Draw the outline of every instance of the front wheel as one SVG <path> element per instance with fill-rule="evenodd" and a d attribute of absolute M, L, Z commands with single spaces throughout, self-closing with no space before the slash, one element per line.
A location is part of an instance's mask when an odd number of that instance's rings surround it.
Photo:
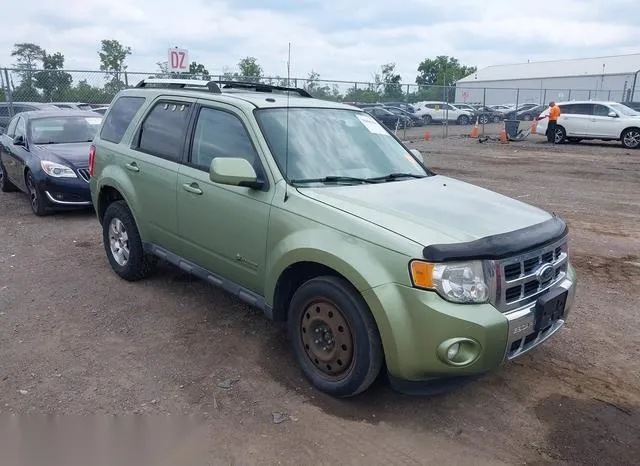
<path fill-rule="evenodd" d="M 108 259 L 113 270 L 122 278 L 128 281 L 137 281 L 149 276 L 156 262 L 155 257 L 145 253 L 137 226 L 130 210 L 124 201 L 116 201 L 109 205 L 105 212 L 102 223 L 103 231 L 103 242 Z"/>
<path fill-rule="evenodd" d="M 640 130 L 635 128 L 631 128 L 626 130 L 622 133 L 621 140 L 624 147 L 630 149 L 635 149 L 640 147 Z"/>
<path fill-rule="evenodd" d="M 566 132 L 564 128 L 560 126 L 558 126 L 555 131 L 554 140 L 555 144 L 560 144 L 564 142 L 566 138 Z"/>
<path fill-rule="evenodd" d="M 295 357 L 305 377 L 318 389 L 335 397 L 348 397 L 356 395 L 367 389 L 379 374 L 383 361 L 383 353 L 381 341 L 375 321 L 362 297 L 348 282 L 341 278 L 330 276 L 324 276 L 309 280 L 296 291 L 291 301 L 288 317 L 288 327 Z"/>
<path fill-rule="evenodd" d="M 462 115 L 458 117 L 457 122 L 458 125 L 465 125 L 469 124 L 470 120 L 466 115 Z"/>
<path fill-rule="evenodd" d="M 432 117 L 429 115 L 424 115 L 422 118 L 425 125 L 430 125 L 432 122 Z"/>
<path fill-rule="evenodd" d="M 43 216 L 47 214 L 46 203 L 43 193 L 32 175 L 31 171 L 27 171 L 26 176 L 26 184 L 28 192 L 30 199 L 30 205 L 34 214 L 38 216 Z"/>

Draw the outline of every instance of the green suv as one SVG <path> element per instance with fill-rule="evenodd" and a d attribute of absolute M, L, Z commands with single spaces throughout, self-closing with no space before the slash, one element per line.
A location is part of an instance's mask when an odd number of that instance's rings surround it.
<path fill-rule="evenodd" d="M 116 95 L 90 150 L 90 194 L 103 230 L 104 247 L 112 268 L 123 279 L 133 281 L 149 276 L 158 257 L 222 288 L 263 311 L 271 320 L 287 322 L 295 359 L 313 386 L 336 397 L 352 396 L 366 390 L 383 370 L 398 391 L 411 392 L 479 375 L 525 353 L 549 338 L 563 326 L 574 298 L 576 275 L 568 260 L 567 225 L 556 216 L 513 199 L 430 171 L 418 151 L 408 149 L 373 117 L 355 107 L 314 99 L 305 90 L 251 83 L 149 79 Z"/>

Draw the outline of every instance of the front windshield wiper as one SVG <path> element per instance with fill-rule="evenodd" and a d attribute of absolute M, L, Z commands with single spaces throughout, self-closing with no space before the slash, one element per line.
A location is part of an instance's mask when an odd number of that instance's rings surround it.
<path fill-rule="evenodd" d="M 374 181 L 372 182 L 381 181 L 393 181 L 402 178 L 423 178 L 427 175 L 416 174 L 412 173 L 392 173 L 387 175 L 377 177 L 367 178 L 368 181 Z"/>
<path fill-rule="evenodd" d="M 296 179 L 289 181 L 293 184 L 320 183 L 352 182 L 363 183 L 373 183 L 377 181 L 370 178 L 363 178 L 344 176 L 327 176 L 320 178 Z"/>

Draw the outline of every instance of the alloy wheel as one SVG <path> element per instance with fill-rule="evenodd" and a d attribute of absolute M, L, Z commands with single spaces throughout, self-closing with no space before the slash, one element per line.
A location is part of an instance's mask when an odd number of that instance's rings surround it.
<path fill-rule="evenodd" d="M 129 237 L 122 221 L 116 217 L 111 220 L 109 227 L 109 237 L 110 249 L 114 259 L 119 266 L 125 266 L 128 262 L 130 253 L 129 244 Z"/>

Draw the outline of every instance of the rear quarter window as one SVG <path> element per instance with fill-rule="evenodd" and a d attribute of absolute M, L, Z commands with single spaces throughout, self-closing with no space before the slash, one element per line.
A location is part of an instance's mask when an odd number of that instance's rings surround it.
<path fill-rule="evenodd" d="M 145 97 L 122 96 L 115 101 L 111 106 L 110 112 L 105 119 L 100 134 L 100 138 L 107 141 L 115 143 L 120 143 L 126 131 L 137 112 L 145 101 Z"/>

